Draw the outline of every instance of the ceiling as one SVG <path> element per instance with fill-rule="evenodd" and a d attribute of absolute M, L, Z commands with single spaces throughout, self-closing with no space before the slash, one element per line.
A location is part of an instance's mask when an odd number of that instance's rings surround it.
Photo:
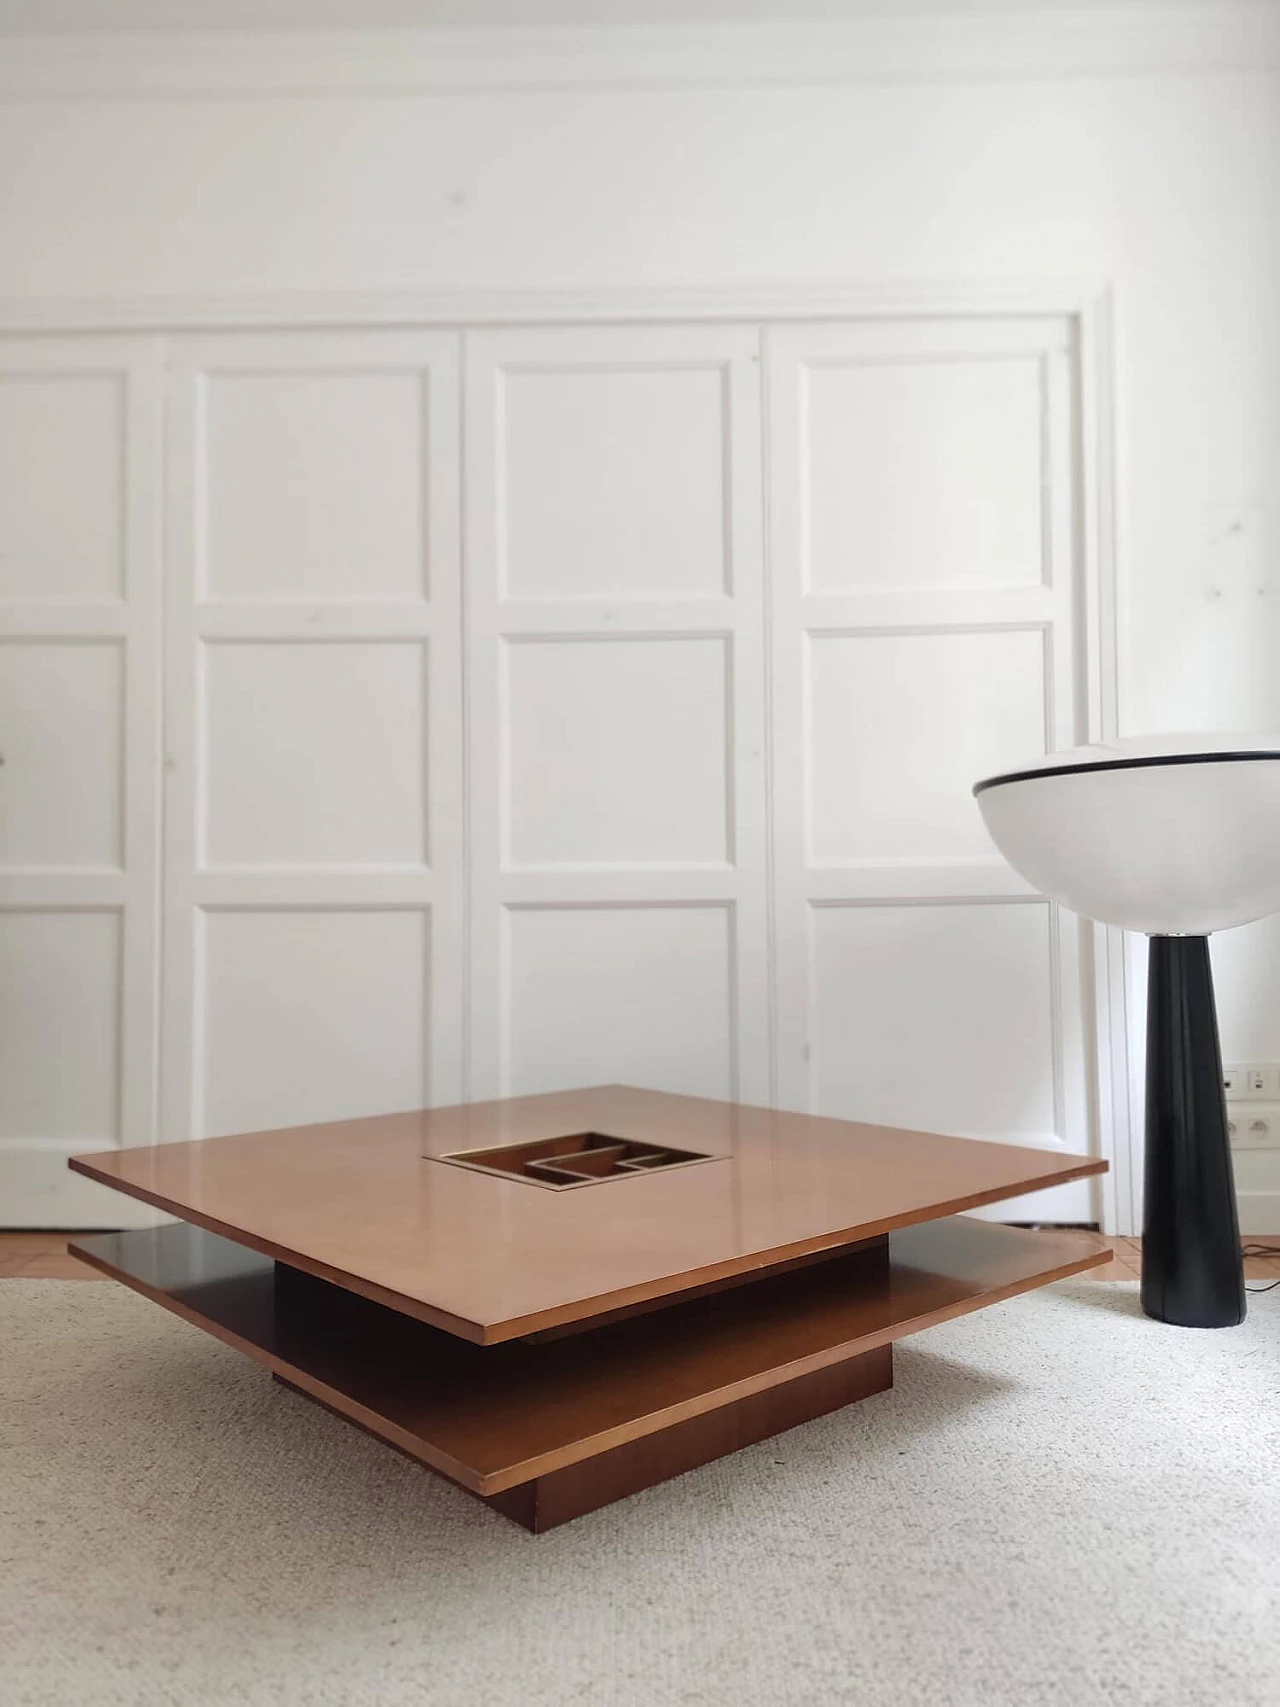
<path fill-rule="evenodd" d="M 650 24 L 784 23 L 812 19 L 837 20 L 876 15 L 969 15 L 994 12 L 1049 12 L 1144 4 L 1144 0 L 0 0 L 0 34 L 255 31 L 350 29 L 402 29 L 569 28 L 606 25 L 639 26 Z"/>

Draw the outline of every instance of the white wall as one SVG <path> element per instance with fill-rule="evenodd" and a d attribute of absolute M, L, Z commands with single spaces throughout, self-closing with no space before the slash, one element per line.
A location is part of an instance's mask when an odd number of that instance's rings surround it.
<path fill-rule="evenodd" d="M 576 69 L 538 82 L 534 60 L 493 62 L 481 80 L 508 88 L 452 88 L 431 58 L 352 52 L 353 90 L 335 94 L 333 59 L 183 50 L 118 58 L 9 49 L 0 104 L 0 298 L 12 299 L 11 323 L 57 317 L 56 304 L 102 299 L 304 298 L 318 292 L 492 291 L 915 282 L 927 285 L 1096 279 L 1113 285 L 1117 324 L 1119 721 L 1123 733 L 1175 726 L 1280 727 L 1280 84 L 1274 29 L 1233 23 L 1218 42 L 1206 9 L 1191 37 L 1104 20 L 1079 36 L 1017 32 L 1022 70 L 997 32 L 975 22 L 972 40 L 919 23 L 842 38 L 841 52 L 795 50 L 795 83 L 771 82 L 787 65 L 742 37 L 750 80 L 735 86 L 724 58 L 699 49 L 691 82 L 679 87 L 682 48 L 607 63 L 574 47 Z M 1229 1056 L 1280 1058 L 1280 934 L 1265 924 L 1222 946 L 1224 1046 Z"/>

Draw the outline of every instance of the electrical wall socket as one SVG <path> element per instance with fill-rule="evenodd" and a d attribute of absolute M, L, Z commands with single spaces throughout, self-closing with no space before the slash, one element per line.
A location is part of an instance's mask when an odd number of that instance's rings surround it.
<path fill-rule="evenodd" d="M 1228 1101 L 1247 1100 L 1280 1100 L 1280 1066 L 1275 1063 L 1243 1063 L 1226 1065 L 1223 1070 L 1225 1094 Z"/>
<path fill-rule="evenodd" d="M 1229 1141 L 1234 1148 L 1255 1150 L 1264 1149 L 1280 1149 L 1280 1103 L 1266 1103 L 1258 1101 L 1229 1102 L 1227 1106 Z"/>

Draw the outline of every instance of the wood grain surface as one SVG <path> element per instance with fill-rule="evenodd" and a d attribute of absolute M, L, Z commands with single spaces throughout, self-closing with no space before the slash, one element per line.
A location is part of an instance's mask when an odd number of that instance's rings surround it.
<path fill-rule="evenodd" d="M 828 1249 L 1106 1169 L 1098 1159 L 617 1087 L 587 1090 L 72 1158 L 77 1171 L 228 1238 L 477 1343 L 491 1344 Z M 603 1179 L 562 1192 L 449 1164 L 439 1156 L 585 1131 L 707 1155 L 707 1163 Z"/>

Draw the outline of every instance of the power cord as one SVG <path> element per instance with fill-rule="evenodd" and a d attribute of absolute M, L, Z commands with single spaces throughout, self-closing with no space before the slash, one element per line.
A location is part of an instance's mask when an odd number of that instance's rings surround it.
<path fill-rule="evenodd" d="M 1248 1244 L 1242 1247 L 1242 1256 L 1246 1258 L 1251 1257 L 1263 1257 L 1268 1258 L 1280 1256 L 1280 1247 L 1274 1245 Z M 1280 1278 L 1265 1285 L 1259 1286 L 1246 1286 L 1246 1291 L 1254 1294 L 1265 1293 L 1280 1287 Z"/>

